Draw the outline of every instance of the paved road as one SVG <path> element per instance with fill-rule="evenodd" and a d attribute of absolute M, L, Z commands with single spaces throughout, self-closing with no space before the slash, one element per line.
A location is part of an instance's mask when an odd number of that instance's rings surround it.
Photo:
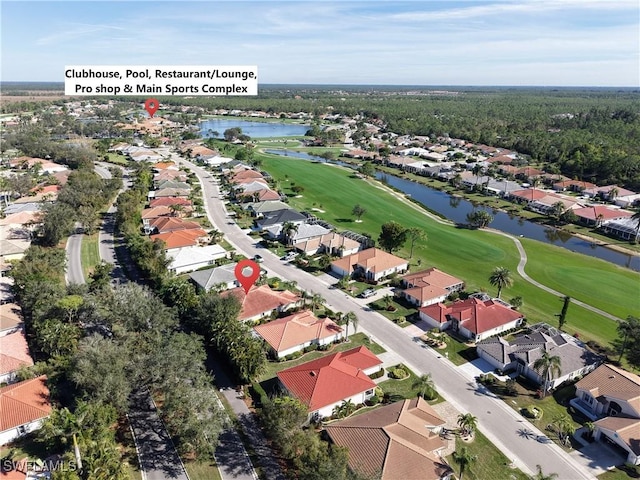
<path fill-rule="evenodd" d="M 284 263 L 269 251 L 256 248 L 256 241 L 245 234 L 226 215 L 217 186 L 206 171 L 174 154 L 174 160 L 181 162 L 196 172 L 202 184 L 206 210 L 212 223 L 225 234 L 226 238 L 238 251 L 250 257 L 258 253 L 264 258 L 263 267 L 277 276 L 296 281 L 299 287 L 322 295 L 332 309 L 345 312 L 354 311 L 358 315 L 360 330 L 366 332 L 377 342 L 400 355 L 409 366 L 418 373 L 431 373 L 440 393 L 459 411 L 470 412 L 478 418 L 479 426 L 485 435 L 514 462 L 515 466 L 532 475 L 536 470 L 536 465 L 544 463 L 546 472 L 556 472 L 560 479 L 582 479 L 593 478 L 592 474 L 552 442 L 542 443 L 520 434 L 523 429 L 527 429 L 542 437 L 544 434 L 518 414 L 501 400 L 478 388 L 473 380 L 467 377 L 454 365 L 431 349 L 425 348 L 399 327 L 365 306 L 359 301 L 336 289 L 332 289 L 328 283 L 297 268 Z"/>
<path fill-rule="evenodd" d="M 82 267 L 81 254 L 81 247 L 84 234 L 78 224 L 75 225 L 76 231 L 82 233 L 74 233 L 68 237 L 66 245 L 66 252 L 67 262 L 65 274 L 65 280 L 67 284 L 84 284 L 85 280 Z"/>

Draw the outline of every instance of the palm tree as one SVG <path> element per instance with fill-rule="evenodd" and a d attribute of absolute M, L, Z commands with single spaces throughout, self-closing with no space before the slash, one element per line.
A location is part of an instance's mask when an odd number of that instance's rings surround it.
<path fill-rule="evenodd" d="M 358 318 L 355 312 L 351 311 L 344 314 L 341 319 L 344 323 L 346 327 L 346 333 L 345 338 L 348 339 L 349 335 L 349 324 L 353 325 L 355 334 L 357 331 L 358 322 Z"/>
<path fill-rule="evenodd" d="M 572 435 L 576 429 L 574 424 L 571 418 L 566 413 L 555 417 L 552 423 L 557 429 L 558 438 L 564 443 L 566 436 Z"/>
<path fill-rule="evenodd" d="M 596 427 L 594 422 L 588 421 L 584 423 L 584 426 L 587 431 L 588 431 L 590 439 L 592 437 Z"/>
<path fill-rule="evenodd" d="M 310 300 L 311 302 L 312 312 L 313 310 L 314 314 L 316 309 L 321 307 L 324 304 L 325 300 L 322 296 L 322 295 L 315 293 L 313 293 Z"/>
<path fill-rule="evenodd" d="M 464 434 L 469 436 L 472 435 L 477 427 L 477 417 L 476 417 L 469 413 L 465 414 L 460 414 L 457 419 L 457 423 L 460 427 Z"/>
<path fill-rule="evenodd" d="M 209 236 L 211 240 L 211 243 L 214 244 L 218 243 L 223 237 L 223 233 L 216 229 L 214 229 L 209 232 Z"/>
<path fill-rule="evenodd" d="M 418 241 L 422 242 L 427 240 L 427 234 L 421 229 L 416 227 L 407 229 L 407 235 L 411 243 L 410 250 L 410 260 L 412 257 L 415 244 Z"/>
<path fill-rule="evenodd" d="M 412 389 L 418 389 L 419 396 L 431 400 L 435 398 L 437 394 L 434 383 L 432 379 L 430 374 L 422 374 L 412 385 Z"/>
<path fill-rule="evenodd" d="M 281 230 L 285 243 L 288 244 L 290 243 L 294 234 L 298 232 L 299 226 L 295 223 L 290 221 L 286 221 L 282 226 L 282 230 Z"/>
<path fill-rule="evenodd" d="M 544 379 L 543 396 L 544 397 L 548 390 L 548 385 L 554 375 L 559 375 L 561 372 L 561 359 L 558 355 L 551 356 L 547 350 L 542 353 L 542 356 L 535 361 L 533 365 L 534 369 L 539 372 Z"/>
<path fill-rule="evenodd" d="M 339 418 L 343 418 L 348 416 L 352 414 L 356 409 L 356 405 L 350 400 L 344 400 L 341 404 L 334 407 L 332 413 Z"/>
<path fill-rule="evenodd" d="M 609 192 L 608 197 L 609 201 L 613 202 L 618 196 L 619 194 L 619 190 L 617 187 L 613 187 Z"/>
<path fill-rule="evenodd" d="M 462 480 L 464 472 L 468 470 L 471 464 L 477 460 L 477 455 L 473 455 L 468 451 L 467 447 L 463 447 L 458 450 L 454 451 L 453 456 L 454 461 L 460 466 L 460 473 L 459 480 Z"/>
<path fill-rule="evenodd" d="M 536 475 L 532 476 L 530 480 L 553 480 L 557 478 L 558 478 L 558 474 L 554 473 L 548 474 L 544 474 L 540 465 L 536 465 L 537 471 Z"/>
<path fill-rule="evenodd" d="M 181 204 L 173 204 L 169 206 L 172 216 L 181 216 L 181 214 L 184 210 L 184 206 Z"/>
<path fill-rule="evenodd" d="M 496 267 L 493 271 L 489 278 L 490 284 L 498 288 L 497 297 L 500 298 L 501 292 L 504 287 L 509 287 L 513 284 L 513 280 L 510 272 L 507 268 L 503 267 Z"/>

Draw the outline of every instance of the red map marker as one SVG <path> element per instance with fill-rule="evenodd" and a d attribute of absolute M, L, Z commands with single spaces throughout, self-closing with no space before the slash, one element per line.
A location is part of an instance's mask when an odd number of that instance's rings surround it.
<path fill-rule="evenodd" d="M 159 101 L 153 98 L 150 98 L 145 101 L 145 110 L 150 114 L 148 115 L 152 118 L 159 107 Z"/>
<path fill-rule="evenodd" d="M 246 259 L 239 262 L 238 263 L 235 268 L 234 271 L 236 278 L 243 288 L 246 295 L 248 292 L 260 275 L 261 271 L 259 265 L 253 260 Z M 251 269 L 251 273 L 249 275 L 245 275 L 245 269 Z"/>

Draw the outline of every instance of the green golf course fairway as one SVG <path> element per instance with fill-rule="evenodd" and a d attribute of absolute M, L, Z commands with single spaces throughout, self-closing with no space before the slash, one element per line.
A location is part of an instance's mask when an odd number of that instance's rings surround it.
<path fill-rule="evenodd" d="M 330 165 L 259 154 L 263 167 L 278 181 L 284 193 L 291 194 L 291 187 L 295 184 L 304 187 L 301 198 L 290 197 L 290 203 L 294 208 L 310 211 L 314 208 L 324 210 L 315 214 L 340 229 L 366 233 L 377 239 L 382 224 L 393 219 L 406 227 L 419 227 L 427 233 L 428 241 L 416 244 L 411 262 L 413 270 L 434 266 L 460 278 L 466 282 L 468 291 L 483 290 L 496 295 L 496 289 L 489 284 L 488 278 L 494 267 L 501 266 L 510 269 L 514 280 L 513 286 L 503 290 L 502 295 L 506 300 L 520 295 L 524 301 L 522 310 L 530 323 L 543 321 L 556 326 L 563 300 L 523 280 L 516 272 L 519 256 L 512 239 L 481 230 L 469 230 L 438 222 L 424 214 L 424 210 L 416 205 L 401 200 L 377 183 L 357 178 L 352 171 Z M 528 254 L 527 272 L 532 278 L 558 291 L 622 318 L 639 313 L 640 275 L 627 269 L 593 258 L 567 251 L 559 247 L 524 239 L 523 244 Z M 569 308 L 565 330 L 607 344 L 617 337 L 616 322 L 573 304 Z M 351 211 L 357 203 L 367 210 L 360 223 L 356 223 Z M 409 259 L 410 242 L 396 254 Z M 423 262 L 417 267 L 418 258 Z"/>

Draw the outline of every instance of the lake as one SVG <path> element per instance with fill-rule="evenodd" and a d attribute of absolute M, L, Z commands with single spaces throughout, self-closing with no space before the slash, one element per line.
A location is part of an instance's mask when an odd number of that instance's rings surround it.
<path fill-rule="evenodd" d="M 557 229 L 535 223 L 509 214 L 504 212 L 481 206 L 476 207 L 470 202 L 458 196 L 454 196 L 440 190 L 386 173 L 376 172 L 376 178 L 382 182 L 406 194 L 429 209 L 456 223 L 467 224 L 466 215 L 475 209 L 483 209 L 488 211 L 494 218 L 489 227 L 520 237 L 524 237 L 559 246 L 569 250 L 605 260 L 610 262 L 640 272 L 640 256 L 627 254 L 610 249 L 579 238 Z M 268 149 L 264 151 L 268 153 L 311 161 L 326 162 L 323 158 L 302 152 L 277 149 Z M 338 161 L 332 161 L 332 163 L 354 169 L 353 165 Z"/>
<path fill-rule="evenodd" d="M 237 127 L 241 128 L 243 133 L 252 138 L 283 137 L 304 136 L 311 126 L 307 125 L 285 123 L 277 121 L 269 122 L 260 122 L 243 120 L 231 118 L 225 119 L 216 118 L 202 121 L 200 125 L 201 136 L 206 137 L 212 137 L 211 132 L 218 131 L 218 137 L 222 138 L 225 130 Z"/>

